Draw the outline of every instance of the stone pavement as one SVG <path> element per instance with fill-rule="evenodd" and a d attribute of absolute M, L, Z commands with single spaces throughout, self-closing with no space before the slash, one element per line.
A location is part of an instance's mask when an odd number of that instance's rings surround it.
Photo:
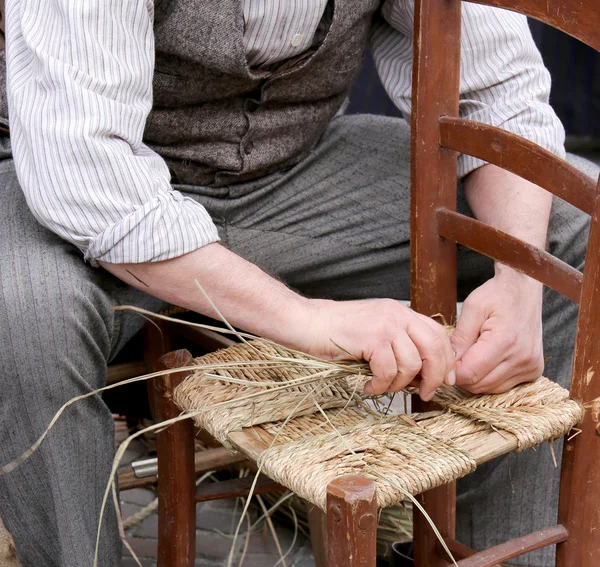
<path fill-rule="evenodd" d="M 238 567 L 246 538 L 244 532 L 247 528 L 247 522 L 243 524 L 240 535 L 235 543 L 230 534 L 234 533 L 241 514 L 242 506 L 231 499 L 197 504 L 197 544 L 196 567 L 226 567 L 229 555 L 233 547 L 233 566 Z M 281 564 L 280 557 L 270 532 L 264 522 L 250 535 L 243 564 L 244 567 L 274 567 Z M 140 524 L 126 532 L 128 541 L 144 567 L 155 567 L 157 548 L 157 516 L 155 512 Z M 299 534 L 286 561 L 287 567 L 315 567 L 309 540 Z M 123 517 L 132 515 L 154 499 L 154 491 L 145 489 L 135 489 L 123 493 L 121 498 Z M 289 549 L 293 542 L 294 531 L 275 523 L 280 545 L 284 553 Z M 124 550 L 122 567 L 135 567 L 138 563 Z M 251 514 L 253 520 L 259 516 L 254 509 Z"/>
<path fill-rule="evenodd" d="M 242 524 L 240 534 L 235 542 L 232 535 L 235 531 L 244 505 L 234 500 L 221 500 L 212 502 L 198 503 L 197 508 L 197 544 L 196 567 L 226 567 L 230 553 L 233 547 L 233 557 L 232 566 L 239 567 L 246 539 L 247 521 Z M 267 525 L 262 521 L 250 534 L 242 567 L 278 567 L 282 565 L 275 543 Z M 158 517 L 155 512 L 139 524 L 126 531 L 127 540 L 138 557 L 143 567 L 156 567 Z M 294 530 L 273 520 L 283 554 L 292 546 L 291 552 L 286 558 L 286 567 L 314 567 L 315 563 L 313 557 L 310 542 L 306 537 L 299 533 L 294 543 Z M 142 509 L 155 499 L 155 490 L 141 488 L 121 492 L 122 515 L 124 520 Z M 147 457 L 144 445 L 133 442 L 126 452 L 122 465 Z M 124 547 L 122 567 L 135 567 L 137 564 Z M 252 522 L 256 521 L 260 515 L 255 507 L 248 511 Z"/>

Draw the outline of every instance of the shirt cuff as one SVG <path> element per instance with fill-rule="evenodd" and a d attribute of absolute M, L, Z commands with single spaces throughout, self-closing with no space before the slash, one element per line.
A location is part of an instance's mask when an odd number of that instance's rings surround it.
<path fill-rule="evenodd" d="M 141 263 L 162 261 L 183 255 L 220 240 L 216 227 L 205 208 L 189 197 L 184 197 L 179 191 L 169 191 L 158 195 L 119 221 L 110 226 L 90 241 L 84 252 L 84 258 L 97 268 L 99 261 L 118 264 L 127 263 Z"/>

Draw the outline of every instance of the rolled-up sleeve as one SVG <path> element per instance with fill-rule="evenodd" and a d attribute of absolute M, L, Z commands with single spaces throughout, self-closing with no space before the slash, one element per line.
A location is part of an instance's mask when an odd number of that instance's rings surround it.
<path fill-rule="evenodd" d="M 564 128 L 549 104 L 550 76 L 534 43 L 525 17 L 509 11 L 463 2 L 460 89 L 460 113 L 462 117 L 496 126 L 522 136 L 563 157 L 564 153 Z M 372 48 L 379 74 L 388 93 L 396 105 L 406 114 L 410 114 L 412 70 L 414 6 L 413 0 L 387 0 L 383 5 L 381 18 L 374 27 L 372 35 Z M 459 158 L 459 177 L 463 176 L 484 164 L 481 160 L 462 154 Z"/>
<path fill-rule="evenodd" d="M 40 223 L 81 249 L 89 262 L 134 263 L 160 261 L 179 256 L 218 240 L 217 230 L 206 210 L 200 204 L 172 189 L 168 169 L 162 158 L 142 143 L 145 122 L 152 105 L 152 80 L 154 67 L 153 0 L 14 0 L 7 5 L 7 80 L 11 139 L 17 174 L 29 206 Z"/>

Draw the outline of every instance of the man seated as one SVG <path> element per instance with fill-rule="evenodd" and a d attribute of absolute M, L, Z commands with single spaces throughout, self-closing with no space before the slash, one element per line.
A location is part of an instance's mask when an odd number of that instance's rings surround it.
<path fill-rule="evenodd" d="M 406 115 L 410 112 L 413 5 L 412 0 L 154 0 L 11 0 L 6 16 L 7 76 L 1 83 L 0 121 L 11 129 L 0 141 L 0 373 L 0 461 L 4 465 L 30 447 L 65 400 L 105 385 L 107 364 L 145 321 L 111 309 L 123 302 L 154 310 L 172 303 L 209 316 L 215 314 L 194 284 L 195 277 L 232 325 L 323 358 L 354 356 L 368 360 L 372 369 L 371 394 L 401 390 L 418 375 L 420 396 L 427 401 L 444 381 L 477 392 L 500 392 L 543 373 L 567 386 L 577 306 L 543 288 L 528 277 L 461 249 L 459 293 L 466 300 L 455 334 L 449 339 L 441 326 L 395 301 L 409 297 L 409 131 L 405 120 L 364 115 L 344 116 L 342 108 L 369 41 L 386 92 Z M 0 510 L 25 567 L 89 567 L 93 554 L 99 510 L 114 452 L 112 415 L 99 396 L 70 407 L 34 456 L 12 473 L 0 478 Z M 548 104 L 550 81 L 523 17 L 500 10 L 464 4 L 460 115 L 511 130 L 564 157 L 562 126 Z M 558 476 L 546 449 L 493 461 L 459 484 L 458 538 L 478 549 L 555 523 Z M 471 157 L 459 157 L 460 208 L 506 232 L 549 250 L 580 270 L 583 266 L 588 217 L 530 183 Z M 115 514 L 110 511 L 104 521 L 99 566 L 116 567 L 121 559 Z M 524 559 L 531 567 L 550 567 L 553 550 L 543 549 Z M 597 170 L 582 160 L 573 160 L 582 170 L 597 176 Z"/>

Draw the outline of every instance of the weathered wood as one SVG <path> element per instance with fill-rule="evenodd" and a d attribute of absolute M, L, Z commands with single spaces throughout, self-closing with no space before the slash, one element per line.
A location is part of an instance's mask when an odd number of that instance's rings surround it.
<path fill-rule="evenodd" d="M 127 379 L 143 375 L 147 373 L 147 367 L 145 361 L 135 361 L 126 363 L 111 365 L 108 368 L 107 384 L 109 385 L 121 382 Z"/>
<path fill-rule="evenodd" d="M 196 531 L 195 518 L 194 427 L 191 418 L 172 425 L 157 433 L 158 473 L 158 512 L 159 534 L 157 565 L 161 567 L 192 567 L 195 562 L 195 541 Z M 164 421 L 180 415 L 180 411 L 172 399 L 173 390 L 189 373 L 176 372 L 154 379 L 155 394 L 154 398 L 156 417 L 157 421 Z M 191 363 L 192 357 L 188 351 L 180 350 L 163 355 L 156 364 L 157 369 L 170 369 L 187 366 Z"/>
<path fill-rule="evenodd" d="M 583 420 L 579 426 L 582 430 L 580 434 L 565 442 L 563 456 L 559 505 L 559 520 L 569 532 L 569 540 L 557 547 L 557 567 L 595 567 L 600 561 L 600 470 L 600 347 L 600 261 L 600 196 L 596 201 L 587 248 L 586 262 L 576 338 L 571 389 L 571 396 L 588 407 Z M 600 192 L 600 180 L 597 188 Z"/>
<path fill-rule="evenodd" d="M 542 21 L 586 43 L 600 52 L 600 35 L 598 31 L 600 27 L 600 11 L 596 0 L 558 0 L 552 1 L 544 0 L 468 0 L 473 3 L 490 5 L 518 12 Z"/>
<path fill-rule="evenodd" d="M 238 453 L 231 453 L 229 450 L 222 447 L 218 447 L 196 452 L 195 457 L 195 472 L 196 474 L 218 469 L 234 464 L 240 463 L 247 460 L 246 454 Z M 135 488 L 151 486 L 157 483 L 157 477 L 153 476 L 140 478 L 136 477 L 134 472 L 130 467 L 119 473 L 119 488 L 121 491 Z"/>
<path fill-rule="evenodd" d="M 456 307 L 456 290 L 448 283 L 456 281 L 456 246 L 442 238 L 436 233 L 435 211 L 439 208 L 455 209 L 457 184 L 457 153 L 439 145 L 439 117 L 445 115 L 458 116 L 459 61 L 460 57 L 460 0 L 416 0 L 415 5 L 415 30 L 413 72 L 411 162 L 411 305 L 416 310 L 427 315 L 442 313 L 450 322 L 454 318 Z"/>
<path fill-rule="evenodd" d="M 576 302 L 580 300 L 583 279 L 583 275 L 574 268 L 545 251 L 470 217 L 451 211 L 441 209 L 437 211 L 436 217 L 439 234 L 451 241 L 460 244 L 510 266 L 534 278 Z"/>
<path fill-rule="evenodd" d="M 444 542 L 454 558 L 456 560 L 467 558 L 472 556 L 476 554 L 477 552 L 463 544 L 454 539 L 450 538 L 445 538 Z M 437 547 L 438 555 L 442 556 L 447 555 L 447 552 L 438 540 Z"/>
<path fill-rule="evenodd" d="M 442 314 L 448 321 L 454 321 L 456 310 L 456 266 L 456 247 L 454 243 L 439 236 L 436 231 L 435 212 L 438 208 L 455 209 L 457 185 L 457 153 L 439 145 L 439 117 L 444 116 L 458 116 L 459 104 L 461 0 L 416 0 L 415 5 L 415 23 L 413 68 L 411 166 L 411 307 L 424 315 Z M 455 537 L 455 487 L 452 483 L 422 496 L 421 500 L 434 523 L 444 537 Z M 436 536 L 423 515 L 415 510 L 413 514 L 415 561 L 415 567 L 440 567 L 446 565 L 446 561 L 435 556 Z"/>
<path fill-rule="evenodd" d="M 377 517 L 376 492 L 374 484 L 364 476 L 343 476 L 331 482 L 328 488 L 327 498 L 328 550 L 328 567 L 376 567 L 376 545 Z"/>
<path fill-rule="evenodd" d="M 458 567 L 493 567 L 498 565 L 503 562 L 546 546 L 551 545 L 565 541 L 568 537 L 567 531 L 562 525 L 558 525 L 551 528 L 540 530 L 522 537 L 511 540 L 499 545 L 475 554 L 470 557 L 457 562 Z M 573 567 L 590 567 L 597 564 L 597 560 L 594 564 L 590 563 L 584 564 L 569 564 Z"/>
<path fill-rule="evenodd" d="M 328 567 L 328 555 L 327 532 L 327 516 L 325 512 L 315 505 L 308 504 L 308 523 L 313 554 L 315 561 L 315 567 Z"/>
<path fill-rule="evenodd" d="M 508 432 L 504 431 L 500 433 L 496 431 L 489 431 L 484 439 L 481 437 L 481 433 L 464 436 L 457 440 L 455 440 L 455 444 L 460 448 L 468 452 L 479 465 L 512 451 L 516 450 L 518 446 L 518 441 L 516 436 Z"/>
<path fill-rule="evenodd" d="M 446 116 L 440 118 L 440 143 L 447 148 L 479 158 L 520 176 L 556 195 L 588 214 L 592 214 L 596 190 L 596 181 L 586 175 L 554 154 L 534 143 L 515 134 L 490 125 L 459 118 Z"/>
<path fill-rule="evenodd" d="M 203 483 L 198 487 L 194 498 L 196 502 L 203 502 L 213 500 L 246 497 L 251 494 L 256 495 L 282 491 L 286 488 L 263 475 L 259 476 L 253 489 L 252 486 L 255 479 L 255 475 L 250 475 L 246 477 L 209 483 Z"/>

